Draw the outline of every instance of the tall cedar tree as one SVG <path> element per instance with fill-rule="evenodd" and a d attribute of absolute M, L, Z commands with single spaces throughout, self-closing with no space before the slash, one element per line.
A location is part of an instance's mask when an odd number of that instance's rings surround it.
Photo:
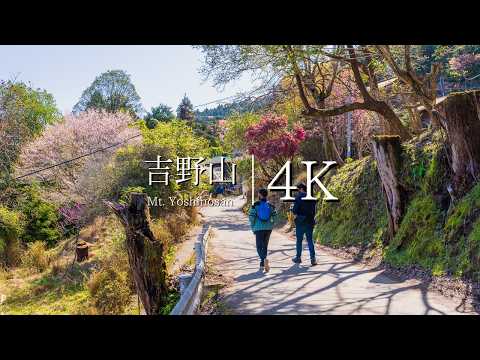
<path fill-rule="evenodd" d="M 194 115 L 193 106 L 189 98 L 185 94 L 181 102 L 177 108 L 177 117 L 180 119 L 189 121 L 193 121 L 194 119 Z"/>

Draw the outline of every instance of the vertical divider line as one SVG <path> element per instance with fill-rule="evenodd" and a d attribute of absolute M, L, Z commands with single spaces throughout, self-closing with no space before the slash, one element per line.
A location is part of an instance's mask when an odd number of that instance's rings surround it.
<path fill-rule="evenodd" d="M 254 168 L 254 156 L 252 153 L 252 157 L 251 180 L 251 202 L 253 207 L 255 196 L 255 182 L 254 177 L 255 179 Z"/>

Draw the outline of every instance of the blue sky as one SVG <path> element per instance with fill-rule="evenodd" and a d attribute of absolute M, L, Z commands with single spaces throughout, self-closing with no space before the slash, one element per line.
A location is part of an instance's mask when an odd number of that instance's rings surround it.
<path fill-rule="evenodd" d="M 83 92 L 99 74 L 107 70 L 121 69 L 129 73 L 146 110 L 163 102 L 175 110 L 185 92 L 195 106 L 234 95 L 240 91 L 248 91 L 251 87 L 250 77 L 243 78 L 228 86 L 221 92 L 216 90 L 210 82 L 202 83 L 198 70 L 201 64 L 201 52 L 189 46 L 160 45 L 156 46 L 83 46 L 78 45 L 66 46 L 12 46 L 0 45 L 0 80 L 15 79 L 31 84 L 32 87 L 45 89 L 53 95 L 61 112 L 69 112 L 78 100 Z"/>

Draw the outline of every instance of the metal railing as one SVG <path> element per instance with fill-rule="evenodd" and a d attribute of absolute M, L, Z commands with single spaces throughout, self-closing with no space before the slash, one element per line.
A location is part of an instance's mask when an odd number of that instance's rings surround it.
<path fill-rule="evenodd" d="M 211 228 L 209 225 L 205 225 L 203 230 L 195 244 L 195 250 L 196 260 L 195 269 L 193 275 L 188 277 L 182 277 L 183 281 L 187 280 L 188 282 L 182 292 L 182 289 L 180 299 L 169 315 L 191 315 L 195 314 L 199 307 L 203 291 L 203 287 L 205 275 L 205 270 L 207 258 L 207 250 L 208 242 L 211 232 Z"/>

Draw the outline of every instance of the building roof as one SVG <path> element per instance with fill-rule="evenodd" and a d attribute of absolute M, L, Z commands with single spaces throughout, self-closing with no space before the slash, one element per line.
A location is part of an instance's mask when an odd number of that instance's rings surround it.
<path fill-rule="evenodd" d="M 205 164 L 220 164 L 221 162 L 221 156 L 217 156 L 210 159 L 207 159 L 205 162 Z M 232 159 L 228 156 L 224 156 L 224 163 L 231 163 L 232 161 Z"/>

